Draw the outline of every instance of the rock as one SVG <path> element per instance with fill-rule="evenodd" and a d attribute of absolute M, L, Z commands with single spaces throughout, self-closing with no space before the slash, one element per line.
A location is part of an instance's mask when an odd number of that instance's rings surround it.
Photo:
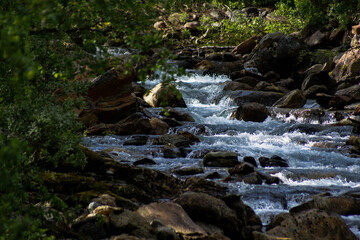
<path fill-rule="evenodd" d="M 277 42 L 280 38 L 284 36 L 284 34 L 280 32 L 275 32 L 266 35 L 260 40 L 258 44 L 258 48 L 261 49 L 268 48 L 272 46 L 274 42 Z"/>
<path fill-rule="evenodd" d="M 119 69 L 112 69 L 108 71 L 104 74 L 91 80 L 90 85 L 88 89 L 87 96 L 91 98 L 92 101 L 96 101 L 113 100 L 119 97 L 130 96 L 132 89 L 132 83 L 135 79 L 134 73 L 128 71 L 128 74 L 124 74 L 126 68 L 122 67 L 117 68 Z"/>
<path fill-rule="evenodd" d="M 282 33 L 272 33 L 263 37 L 260 41 L 257 47 L 253 50 L 251 58 L 249 61 L 245 62 L 244 67 L 247 68 L 254 68 L 258 69 L 260 73 L 265 73 L 272 70 L 282 75 L 290 75 L 294 68 L 298 63 L 297 59 L 300 54 L 301 49 L 303 49 L 298 39 L 291 35 L 285 35 Z"/>
<path fill-rule="evenodd" d="M 281 157 L 275 155 L 270 158 L 265 157 L 261 157 L 258 159 L 262 167 L 289 167 L 287 160 L 281 158 Z"/>
<path fill-rule="evenodd" d="M 153 160 L 148 158 L 144 158 L 139 160 L 138 160 L 133 163 L 134 166 L 143 165 L 156 165 L 156 162 Z"/>
<path fill-rule="evenodd" d="M 212 224 L 224 230 L 225 235 L 229 237 L 234 237 L 239 235 L 238 219 L 236 213 L 226 205 L 223 201 L 219 199 L 204 193 L 186 192 L 178 197 L 175 201 L 176 203 L 180 204 L 183 208 L 193 220 Z"/>
<path fill-rule="evenodd" d="M 103 239 L 107 237 L 108 235 L 109 230 L 108 221 L 107 221 L 105 216 L 101 215 L 96 215 L 98 216 L 87 217 L 83 219 L 76 221 L 72 225 L 71 227 L 73 231 L 79 233 L 79 235 L 85 238 L 92 239 Z"/>
<path fill-rule="evenodd" d="M 125 233 L 134 236 L 142 238 L 152 239 L 156 239 L 152 232 L 152 228 L 145 218 L 140 215 L 139 213 L 130 211 L 126 209 L 122 211 L 115 211 L 110 214 L 109 219 L 110 219 L 111 231 L 113 235 L 117 234 L 121 234 Z"/>
<path fill-rule="evenodd" d="M 193 175 L 197 174 L 204 173 L 204 169 L 196 166 L 192 166 L 188 167 L 177 167 L 172 169 L 172 172 L 179 175 Z"/>
<path fill-rule="evenodd" d="M 193 222 L 193 221 L 180 205 L 176 203 L 170 202 L 164 202 L 162 203 L 152 203 L 138 209 L 137 212 L 149 222 L 149 223 L 155 220 L 159 221 L 168 227 L 174 229 L 178 233 L 183 235 L 196 236 L 206 235 L 206 232 L 199 226 Z"/>
<path fill-rule="evenodd" d="M 257 167 L 257 164 L 255 158 L 251 156 L 244 156 L 243 159 L 243 161 L 251 164 L 255 167 Z"/>
<path fill-rule="evenodd" d="M 243 182 L 247 184 L 262 184 L 263 182 L 263 180 L 261 176 L 258 172 L 253 172 L 248 174 L 242 175 L 233 175 L 229 177 L 227 177 L 221 180 L 223 182 Z"/>
<path fill-rule="evenodd" d="M 335 197 L 331 196 L 327 196 L 325 197 L 316 197 L 312 200 L 290 209 L 290 213 L 296 213 L 307 210 L 314 209 L 318 209 L 323 210 L 329 212 L 333 212 L 342 215 L 360 215 L 360 199 L 348 196 L 339 196 Z"/>
<path fill-rule="evenodd" d="M 360 85 L 358 84 L 347 88 L 336 91 L 335 96 L 342 96 L 349 97 L 351 99 L 350 102 L 356 102 L 360 101 Z"/>
<path fill-rule="evenodd" d="M 312 48 L 315 47 L 317 47 L 321 45 L 326 41 L 329 36 L 327 33 L 323 33 L 318 30 L 314 33 L 307 39 L 305 41 L 308 46 Z"/>
<path fill-rule="evenodd" d="M 289 91 L 287 89 L 283 89 L 276 86 L 274 84 L 263 81 L 259 82 L 255 87 L 254 90 L 258 91 L 262 91 L 277 92 L 282 92 L 284 93 Z"/>
<path fill-rule="evenodd" d="M 217 172 L 212 172 L 208 174 L 203 178 L 208 179 L 214 179 L 221 178 L 221 175 Z"/>
<path fill-rule="evenodd" d="M 324 71 L 322 71 L 318 73 L 311 74 L 308 76 L 306 78 L 302 84 L 301 89 L 304 91 L 308 89 L 312 86 L 317 85 L 324 85 L 329 89 L 330 89 L 335 86 L 336 82 L 331 78 L 330 77 L 328 73 Z"/>
<path fill-rule="evenodd" d="M 191 31 L 197 31 L 200 25 L 201 24 L 197 21 L 191 21 L 193 22 L 188 22 L 184 25 L 184 29 L 187 29 Z"/>
<path fill-rule="evenodd" d="M 169 145 L 165 145 L 161 150 L 163 154 L 163 157 L 166 158 L 170 158 L 172 159 L 182 157 L 186 157 L 184 156 L 183 156 L 180 150 L 181 149 L 179 149 L 172 145 L 168 144 Z"/>
<path fill-rule="evenodd" d="M 117 236 L 113 236 L 109 239 L 112 240 L 144 240 L 143 238 L 139 238 L 134 236 L 131 236 L 127 234 L 122 234 Z"/>
<path fill-rule="evenodd" d="M 254 86 L 260 81 L 262 81 L 267 80 L 264 77 L 256 73 L 254 73 L 248 69 L 242 69 L 232 72 L 230 75 L 230 79 L 234 81 L 242 82 L 251 85 L 249 86 Z"/>
<path fill-rule="evenodd" d="M 245 103 L 239 106 L 233 113 L 231 117 L 233 119 L 248 121 L 259 122 L 263 122 L 270 114 L 265 105 L 254 102 L 250 102 L 252 103 Z"/>
<path fill-rule="evenodd" d="M 194 118 L 188 113 L 184 112 L 177 111 L 176 109 L 169 107 L 165 107 L 167 108 L 163 108 L 160 114 L 167 117 L 173 118 L 178 121 L 182 121 L 195 122 Z"/>
<path fill-rule="evenodd" d="M 271 71 L 267 72 L 265 75 L 264 73 L 264 78 L 266 78 L 268 82 L 275 82 L 280 79 L 281 76 L 277 73 L 273 71 Z"/>
<path fill-rule="evenodd" d="M 146 145 L 148 138 L 148 136 L 131 136 L 131 138 L 123 143 L 125 145 L 135 145 L 137 146 Z"/>
<path fill-rule="evenodd" d="M 101 205 L 103 206 L 100 206 L 94 209 L 92 213 L 95 215 L 102 215 L 108 217 L 112 212 L 117 211 L 122 211 L 123 209 L 116 207 L 109 206 L 105 205 Z"/>
<path fill-rule="evenodd" d="M 184 134 L 178 133 L 180 134 L 166 134 L 159 137 L 153 139 L 153 145 L 164 145 L 169 144 L 173 145 L 177 147 L 189 147 L 199 141 L 200 141 L 196 136 L 190 133 L 189 132 L 187 136 L 186 133 L 182 133 Z"/>
<path fill-rule="evenodd" d="M 164 107 L 168 106 L 173 107 L 187 107 L 185 102 L 180 92 L 176 88 L 174 85 L 170 84 L 159 83 L 159 84 L 154 87 L 154 88 L 150 90 L 150 92 L 144 95 L 144 100 L 153 107 Z"/>
<path fill-rule="evenodd" d="M 252 173 L 256 170 L 254 170 L 254 166 L 251 164 L 244 162 L 245 163 L 241 163 L 230 169 L 228 171 L 230 175 L 245 175 L 251 173 Z"/>
<path fill-rule="evenodd" d="M 318 99 L 317 94 L 320 94 L 328 92 L 328 88 L 324 85 L 313 85 L 303 92 L 303 95 L 308 99 Z M 326 108 L 327 108 L 328 104 L 328 103 L 330 99 L 323 101 L 320 98 L 318 103 Z M 327 94 L 325 94 L 328 96 L 331 96 Z"/>
<path fill-rule="evenodd" d="M 157 21 L 159 22 L 155 22 L 153 26 L 156 30 L 161 31 L 165 29 L 166 27 L 166 26 L 165 22 L 161 21 Z"/>
<path fill-rule="evenodd" d="M 283 182 L 277 177 L 272 176 L 269 174 L 268 174 L 261 172 L 257 171 L 257 172 L 264 181 L 265 179 L 265 183 L 268 184 L 279 184 Z"/>
<path fill-rule="evenodd" d="M 238 90 L 230 93 L 229 96 L 236 104 L 240 106 L 241 105 L 245 103 L 254 102 L 258 103 L 263 104 L 266 106 L 270 106 L 274 104 L 279 99 L 285 95 L 283 94 L 278 92 L 274 92 L 254 91 Z"/>
<path fill-rule="evenodd" d="M 360 67 L 360 49 L 358 48 L 353 48 L 344 53 L 341 58 L 334 62 L 336 63 L 336 64 L 334 69 L 331 74 L 331 77 L 335 79 L 338 82 L 346 80 L 346 79 L 355 77 L 359 75 Z"/>
<path fill-rule="evenodd" d="M 223 90 L 225 91 L 229 91 L 244 90 L 251 90 L 254 88 L 249 85 L 245 83 L 243 83 L 236 81 L 230 81 L 232 82 L 227 82 L 226 85 L 225 85 Z"/>
<path fill-rule="evenodd" d="M 182 238 L 177 234 L 173 228 L 167 227 L 161 222 L 157 220 L 155 220 L 151 222 L 151 226 L 155 228 L 156 228 L 156 232 L 157 240 L 181 240 Z"/>
<path fill-rule="evenodd" d="M 97 197 L 93 199 L 92 198 L 92 202 L 96 202 L 100 204 L 100 205 L 104 205 L 112 207 L 116 207 L 117 206 L 116 201 L 116 197 L 112 196 L 108 194 L 102 194 Z"/>
<path fill-rule="evenodd" d="M 306 103 L 307 100 L 306 99 L 301 90 L 297 89 L 288 93 L 277 101 L 278 102 L 274 103 L 273 107 L 284 108 L 299 108 L 303 107 Z"/>
<path fill-rule="evenodd" d="M 202 61 L 195 65 L 195 69 L 200 70 L 204 70 L 203 74 L 218 75 L 226 75 L 230 76 L 231 73 L 237 71 L 241 70 L 243 67 L 243 65 L 241 61 L 223 62 L 219 62 L 206 60 L 202 60 Z"/>
<path fill-rule="evenodd" d="M 210 181 L 200 177 L 193 176 L 188 178 L 187 178 L 183 186 L 183 190 L 185 191 L 189 191 L 205 193 L 211 195 L 215 197 L 222 197 L 226 194 L 227 190 L 227 188 L 213 181 Z"/>
<path fill-rule="evenodd" d="M 263 36 L 259 35 L 255 35 L 257 36 L 253 36 L 246 40 L 242 42 L 231 51 L 236 54 L 240 54 L 242 55 L 250 53 L 256 45 L 261 38 Z"/>
<path fill-rule="evenodd" d="M 239 163 L 237 157 L 237 153 L 233 152 L 211 152 L 209 153 L 208 153 L 204 156 L 203 161 L 204 166 L 213 167 L 233 167 Z"/>
<path fill-rule="evenodd" d="M 307 211 L 290 215 L 283 217 L 285 218 L 281 223 L 270 230 L 265 234 L 258 232 L 254 233 L 254 240 L 265 240 L 286 238 L 293 239 L 303 240 L 314 239 L 326 239 L 332 240 L 339 239 L 347 239 L 352 240 L 357 238 L 350 230 L 342 219 L 338 215 L 330 214 L 326 212 L 319 210 L 314 209 Z"/>
<path fill-rule="evenodd" d="M 91 127 L 87 129 L 88 135 L 103 135 L 110 134 L 125 135 L 142 134 L 159 135 L 167 133 L 169 129 L 169 125 L 163 121 L 157 118 L 151 118 L 144 116 L 144 114 L 138 112 L 131 115 L 115 124 L 99 124 Z"/>

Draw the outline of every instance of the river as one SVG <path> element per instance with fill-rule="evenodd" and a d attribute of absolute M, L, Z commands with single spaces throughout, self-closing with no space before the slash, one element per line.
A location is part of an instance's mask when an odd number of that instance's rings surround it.
<path fill-rule="evenodd" d="M 122 143 L 131 136 L 92 136 L 85 139 L 86 145 L 96 150 L 115 148 L 111 153 L 119 160 L 131 163 L 135 160 L 145 155 L 151 157 L 157 164 L 149 167 L 170 173 L 172 168 L 188 166 L 200 166 L 203 160 L 198 156 L 202 151 L 213 150 L 237 152 L 241 161 L 243 156 L 251 156 L 257 159 L 262 156 L 269 157 L 276 155 L 288 160 L 289 168 L 265 168 L 259 167 L 260 171 L 268 173 L 281 179 L 283 183 L 276 185 L 256 185 L 241 183 L 226 183 L 230 192 L 237 193 L 241 195 L 244 202 L 253 208 L 256 213 L 260 216 L 264 225 L 268 224 L 272 217 L 304 202 L 311 199 L 313 195 L 328 192 L 335 196 L 349 191 L 360 190 L 360 158 L 354 158 L 342 153 L 341 147 L 350 136 L 352 128 L 348 126 L 335 127 L 331 125 L 332 119 L 321 125 L 317 122 L 303 119 L 297 119 L 293 116 L 273 118 L 269 117 L 262 123 L 233 120 L 229 119 L 230 114 L 236 107 L 222 90 L 225 82 L 231 80 L 225 76 L 204 76 L 198 72 L 192 72 L 187 76 L 177 78 L 177 87 L 182 93 L 188 108 L 177 110 L 189 112 L 195 118 L 195 123 L 187 123 L 183 126 L 169 129 L 171 134 L 181 130 L 192 132 L 201 138 L 201 142 L 193 145 L 186 157 L 171 159 L 163 158 L 158 146 L 151 145 L 151 135 L 147 145 L 141 146 L 126 146 Z M 360 238 L 360 215 L 343 217 L 352 231 Z M 205 167 L 205 173 L 198 175 L 203 176 L 216 170 L 223 177 L 228 176 L 227 169 Z M 314 108 L 319 107 L 315 102 L 309 101 L 304 108 Z M 150 88 L 156 85 L 159 81 L 146 81 L 146 88 Z M 318 130 L 310 132 L 300 130 L 310 125 Z M 148 109 L 155 114 L 159 112 L 159 108 Z M 187 176 L 177 176 L 183 179 Z M 122 149 L 116 152 L 116 148 Z"/>

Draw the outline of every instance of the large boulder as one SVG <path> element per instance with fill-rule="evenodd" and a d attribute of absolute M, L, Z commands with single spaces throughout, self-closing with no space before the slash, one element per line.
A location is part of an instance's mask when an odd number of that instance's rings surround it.
<path fill-rule="evenodd" d="M 203 161 L 204 166 L 215 167 L 233 167 L 239 163 L 237 157 L 237 153 L 233 152 L 211 152 L 209 153 L 208 153 L 204 156 Z"/>
<path fill-rule="evenodd" d="M 285 35 L 281 33 L 270 33 L 262 38 L 253 52 L 251 59 L 244 64 L 244 68 L 256 68 L 263 74 L 271 70 L 275 71 L 281 75 L 289 75 L 294 68 L 298 63 L 297 58 L 298 58 L 303 47 L 301 45 L 298 39 L 291 35 Z"/>
<path fill-rule="evenodd" d="M 127 117 L 131 114 L 138 111 L 141 104 L 139 100 L 136 96 L 131 94 L 133 87 L 132 83 L 135 79 L 136 75 L 132 72 L 125 74 L 125 68 L 119 67 L 116 69 L 112 69 L 90 81 L 90 86 L 86 95 L 85 98 L 88 102 L 88 107 L 79 111 L 79 119 L 88 127 L 101 123 L 114 123 Z"/>
<path fill-rule="evenodd" d="M 173 107 L 187 107 L 185 102 L 180 92 L 176 88 L 175 86 L 171 84 L 159 83 L 159 84 L 154 87 L 154 88 L 150 90 L 150 92 L 144 95 L 144 99 L 147 103 L 153 107 L 164 107 L 168 106 Z"/>
<path fill-rule="evenodd" d="M 224 230 L 225 235 L 233 238 L 236 236 L 240 236 L 238 223 L 239 223 L 236 213 L 226 205 L 224 201 L 204 193 L 186 192 L 178 197 L 175 201 L 176 203 L 180 204 L 183 208 L 194 221 L 198 221 L 208 223 L 216 226 Z"/>
<path fill-rule="evenodd" d="M 182 235 L 199 236 L 206 235 L 206 232 L 198 225 L 193 222 L 193 221 L 180 205 L 175 203 L 169 202 L 164 202 L 162 203 L 152 203 L 138 209 L 137 212 L 149 222 L 149 223 L 156 220 L 162 222 L 164 225 L 173 229 L 178 233 Z"/>
<path fill-rule="evenodd" d="M 297 89 L 290 92 L 277 101 L 273 106 L 273 107 L 284 108 L 299 108 L 303 107 L 306 103 L 306 99 L 301 90 Z"/>
<path fill-rule="evenodd" d="M 258 103 L 253 102 L 249 103 L 245 103 L 239 106 L 233 113 L 231 117 L 233 119 L 248 121 L 257 122 L 263 122 L 270 114 L 265 105 Z"/>
<path fill-rule="evenodd" d="M 231 99 L 239 106 L 245 103 L 254 102 L 258 103 L 263 104 L 266 106 L 270 106 L 272 105 L 282 97 L 284 96 L 284 94 L 277 92 L 254 91 L 240 90 L 236 90 L 238 91 L 234 91 L 229 94 L 230 99 Z"/>
<path fill-rule="evenodd" d="M 331 77 L 335 79 L 338 82 L 346 80 L 348 78 L 353 78 L 357 76 L 359 76 L 360 66 L 360 49 L 358 48 L 353 48 L 344 53 L 341 58 L 336 61 L 336 64 L 334 69 L 331 74 Z"/>
<path fill-rule="evenodd" d="M 278 223 L 264 234 L 259 232 L 254 233 L 254 240 L 285 239 L 307 240 L 309 239 L 334 240 L 356 240 L 357 238 L 350 230 L 342 219 L 338 215 L 315 209 L 310 210 L 295 214 L 283 215 L 283 219 L 278 219 Z"/>

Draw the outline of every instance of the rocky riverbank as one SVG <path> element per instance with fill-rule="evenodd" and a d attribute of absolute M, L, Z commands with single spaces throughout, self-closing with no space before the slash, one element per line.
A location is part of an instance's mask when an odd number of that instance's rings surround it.
<path fill-rule="evenodd" d="M 220 167 L 228 170 L 229 176 L 223 178 L 215 172 L 204 177 L 192 176 L 205 171 L 202 167 L 180 168 L 173 168 L 173 175 L 148 168 L 134 166 L 113 160 L 112 150 L 96 152 L 84 147 L 83 151 L 87 157 L 87 166 L 83 169 L 72 169 L 64 168 L 62 172 L 47 172 L 43 177 L 46 186 L 61 197 L 72 207 L 81 204 L 82 208 L 74 208 L 74 221 L 68 225 L 68 218 L 60 214 L 62 221 L 55 222 L 51 213 L 47 218 L 50 229 L 57 231 L 59 238 L 108 239 L 200 239 L 311 239 L 358 239 L 349 229 L 339 215 L 360 215 L 358 189 L 335 197 L 326 193 L 275 217 L 265 229 L 258 215 L 241 200 L 241 196 L 228 193 L 226 182 L 243 182 L 247 184 L 281 184 L 281 178 L 260 171 L 254 158 L 246 155 L 239 163 L 237 153 L 212 150 L 198 153 L 198 158 L 203 158 L 203 167 Z M 329 118 L 333 126 L 346 125 L 353 126 L 353 135 L 348 142 L 348 146 L 342 146 L 344 154 L 356 158 L 360 158 L 359 126 L 360 122 L 359 25 L 353 27 L 351 46 L 344 51 L 334 43 L 335 33 L 316 32 L 306 38 L 293 34 L 274 33 L 250 38 L 235 47 L 201 47 L 193 46 L 172 48 L 176 58 L 172 63 L 187 69 L 201 70 L 204 75 L 228 75 L 232 81 L 225 82 L 221 95 L 229 97 L 239 107 L 232 113 L 232 119 L 245 121 L 262 122 L 269 117 L 280 120 L 295 115 L 295 121 L 329 123 Z M 175 110 L 174 106 L 185 108 L 186 104 L 175 85 L 159 84 L 148 93 L 137 81 L 136 70 L 126 69 L 120 65 L 93 80 L 86 96 L 88 107 L 78 111 L 80 120 L 86 125 L 88 135 L 136 135 L 121 144 L 138 146 L 145 145 L 151 140 L 153 145 L 159 146 L 160 152 L 164 158 L 186 157 L 193 145 L 201 141 L 199 137 L 187 131 L 172 132 L 173 128 L 195 121 L 190 114 Z M 287 160 L 275 155 L 270 157 L 263 156 L 257 160 L 262 167 L 289 167 Z M 315 100 L 322 108 L 312 109 L 301 109 L 309 99 Z M 140 157 L 133 165 L 156 164 L 151 158 Z M 314 128 L 306 126 L 299 131 L 320 131 L 321 125 Z M 164 107 L 157 115 L 147 109 L 151 107 Z M 118 149 L 118 152 L 125 152 L 132 158 L 138 158 L 134 152 Z"/>

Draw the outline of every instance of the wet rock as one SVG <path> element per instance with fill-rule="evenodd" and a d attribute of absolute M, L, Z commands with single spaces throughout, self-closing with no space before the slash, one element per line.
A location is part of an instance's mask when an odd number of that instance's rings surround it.
<path fill-rule="evenodd" d="M 183 208 L 193 220 L 212 224 L 224 230 L 225 235 L 230 237 L 234 237 L 239 235 L 238 219 L 236 213 L 226 205 L 223 201 L 219 199 L 204 193 L 186 192 L 178 197 L 175 201 L 176 203 L 180 204 Z"/>
<path fill-rule="evenodd" d="M 170 84 L 159 83 L 159 84 L 154 87 L 154 88 L 150 90 L 150 92 L 144 95 L 144 100 L 153 107 L 164 107 L 168 106 L 173 107 L 187 107 L 185 102 L 180 92 L 176 88 L 174 85 Z"/>
<path fill-rule="evenodd" d="M 133 163 L 134 166 L 143 165 L 156 165 L 156 162 L 153 160 L 149 158 L 144 158 L 139 160 L 138 160 Z"/>
<path fill-rule="evenodd" d="M 233 113 L 231 117 L 233 119 L 248 121 L 259 122 L 263 122 L 270 114 L 265 105 L 254 102 L 250 102 L 252 103 L 245 103 L 239 106 Z"/>
<path fill-rule="evenodd" d="M 232 167 L 238 164 L 237 153 L 231 152 L 212 152 L 208 153 L 204 156 L 203 161 L 204 166 L 213 167 Z"/>
<path fill-rule="evenodd" d="M 272 176 L 269 174 L 257 171 L 257 172 L 260 176 L 265 182 L 267 184 L 279 184 L 283 182 L 277 177 Z"/>
<path fill-rule="evenodd" d="M 230 169 L 228 171 L 230 175 L 245 175 L 254 172 L 254 166 L 251 164 L 244 162 L 245 163 L 241 163 Z"/>
<path fill-rule="evenodd" d="M 174 229 L 178 233 L 184 235 L 195 236 L 199 236 L 206 235 L 206 232 L 199 226 L 193 222 L 193 221 L 180 205 L 176 203 L 168 202 L 162 203 L 152 203 L 143 207 L 139 208 L 137 212 L 149 222 L 149 223 L 156 220 L 161 222 L 167 227 Z"/>
<path fill-rule="evenodd" d="M 277 101 L 278 102 L 274 103 L 273 107 L 284 108 L 299 108 L 303 107 L 306 103 L 306 99 L 301 90 L 297 89 L 288 93 Z"/>
<path fill-rule="evenodd" d="M 330 212 L 334 212 L 339 214 L 342 215 L 359 215 L 360 213 L 360 199 L 348 196 L 339 196 L 335 197 L 331 196 L 326 196 L 328 197 L 315 197 L 314 199 L 300 205 L 292 208 L 290 209 L 290 213 L 296 213 L 307 210 L 312 209 L 318 209 Z"/>
<path fill-rule="evenodd" d="M 215 197 L 220 197 L 225 196 L 227 189 L 226 187 L 219 184 L 213 181 L 210 181 L 200 177 L 196 177 L 195 176 L 187 178 L 183 186 L 183 190 L 185 191 L 189 191 L 205 193 L 211 195 Z"/>
<path fill-rule="evenodd" d="M 195 122 L 194 118 L 188 113 L 179 111 L 175 109 L 170 107 L 167 107 L 163 109 L 160 114 L 167 117 L 173 118 L 178 121 L 182 121 Z"/>
<path fill-rule="evenodd" d="M 177 134 L 166 134 L 159 137 L 153 139 L 153 145 L 164 145 L 168 144 L 173 145 L 177 147 L 189 147 L 199 141 L 199 139 L 194 135 L 190 133 L 186 134 L 184 131 L 181 135 L 181 133 Z"/>
<path fill-rule="evenodd" d="M 331 74 L 331 77 L 335 79 L 338 82 L 346 80 L 346 79 L 355 77 L 359 75 L 360 67 L 360 49 L 358 48 L 353 48 L 344 53 L 341 58 L 336 61 L 336 64 L 334 69 Z"/>
<path fill-rule="evenodd" d="M 225 91 L 229 91 L 244 90 L 252 90 L 253 88 L 253 87 L 245 83 L 243 83 L 236 81 L 230 81 L 232 82 L 227 82 L 226 85 L 225 85 L 223 90 Z"/>
<path fill-rule="evenodd" d="M 275 155 L 270 158 L 265 157 L 261 157 L 257 160 L 259 161 L 261 166 L 264 167 L 289 167 L 287 160 L 281 158 L 281 157 Z"/>
<path fill-rule="evenodd" d="M 166 158 L 174 159 L 175 158 L 184 157 L 181 152 L 180 149 L 176 148 L 175 146 L 171 145 L 167 144 L 169 145 L 165 145 L 161 150 L 163 154 L 163 157 Z"/>
<path fill-rule="evenodd" d="M 277 92 L 254 91 L 239 90 L 237 91 L 233 91 L 233 92 L 229 94 L 229 96 L 236 104 L 240 106 L 242 104 L 252 102 L 263 104 L 266 106 L 270 106 L 272 105 L 281 98 L 284 94 Z"/>
<path fill-rule="evenodd" d="M 122 211 L 115 211 L 110 214 L 109 218 L 110 220 L 111 232 L 113 235 L 125 233 L 130 235 L 142 238 L 152 239 L 156 239 L 152 231 L 152 228 L 148 222 L 139 213 L 130 211 L 126 209 Z"/>
<path fill-rule="evenodd" d="M 180 122 L 172 118 L 171 118 L 163 117 L 165 118 L 160 119 L 171 127 L 176 127 L 184 125 Z"/>
<path fill-rule="evenodd" d="M 277 92 L 284 93 L 288 91 L 287 89 L 284 89 L 274 85 L 274 84 L 268 82 L 262 81 L 258 83 L 254 88 L 255 91 L 260 91 L 273 92 Z"/>
<path fill-rule="evenodd" d="M 262 240 L 282 238 L 286 238 L 303 240 L 312 239 L 347 239 L 352 240 L 357 238 L 350 230 L 342 219 L 338 215 L 330 214 L 324 211 L 313 209 L 308 211 L 302 212 L 295 214 L 284 216 L 284 220 L 280 224 L 268 231 L 264 234 L 259 232 L 254 233 L 254 240 Z"/>
<path fill-rule="evenodd" d="M 257 164 L 255 158 L 251 156 L 244 156 L 243 159 L 243 161 L 251 164 L 255 167 L 257 167 Z"/>
<path fill-rule="evenodd" d="M 172 172 L 179 175 L 193 175 L 197 174 L 204 173 L 204 169 L 196 166 L 192 166 L 188 167 L 177 167 L 172 169 Z"/>
<path fill-rule="evenodd" d="M 225 178 L 220 181 L 225 182 L 243 182 L 247 184 L 260 184 L 260 186 L 263 182 L 263 180 L 261 176 L 258 172 L 253 172 L 248 174 L 242 175 L 233 175 Z"/>
<path fill-rule="evenodd" d="M 131 136 L 131 138 L 123 143 L 125 145 L 135 145 L 137 146 L 146 145 L 148 138 L 148 136 Z"/>
<path fill-rule="evenodd" d="M 251 37 L 248 39 L 242 42 L 237 46 L 234 48 L 232 52 L 236 54 L 240 54 L 242 55 L 250 53 L 256 45 L 261 38 L 260 34 L 255 36 Z"/>

